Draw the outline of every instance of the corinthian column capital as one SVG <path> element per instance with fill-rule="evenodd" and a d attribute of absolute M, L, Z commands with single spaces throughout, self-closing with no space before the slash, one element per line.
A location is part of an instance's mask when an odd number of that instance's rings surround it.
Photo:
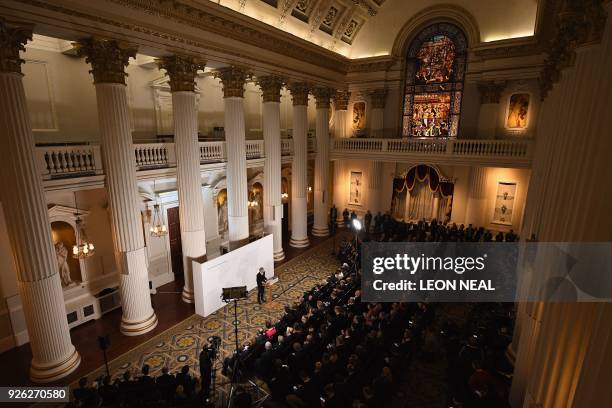
<path fill-rule="evenodd" d="M 499 103 L 501 94 L 506 86 L 505 80 L 501 82 L 489 81 L 481 82 L 476 85 L 480 93 L 481 104 L 495 104 Z"/>
<path fill-rule="evenodd" d="M 74 43 L 76 47 L 78 56 L 86 58 L 86 62 L 91 64 L 92 68 L 89 72 L 93 74 L 95 84 L 104 83 L 113 83 L 125 85 L 125 78 L 127 75 L 125 68 L 128 64 L 130 58 L 135 58 L 137 50 L 134 46 L 120 43 L 115 40 L 107 40 L 91 38 L 87 38 Z"/>
<path fill-rule="evenodd" d="M 170 87 L 172 92 L 188 91 L 193 93 L 195 90 L 195 79 L 198 70 L 204 70 L 206 63 L 205 61 L 190 56 L 180 55 L 172 55 L 157 59 L 156 61 L 160 69 L 164 69 L 169 77 Z"/>
<path fill-rule="evenodd" d="M 27 41 L 32 39 L 32 25 L 15 25 L 5 21 L 4 19 L 0 18 L 0 72 L 21 73 L 21 65 L 24 61 L 20 58 L 19 53 L 20 51 L 25 50 L 25 45 Z"/>
<path fill-rule="evenodd" d="M 222 68 L 213 73 L 214 77 L 218 78 L 222 81 L 224 96 L 224 98 L 235 97 L 244 98 L 244 86 L 246 82 L 252 75 L 245 69 L 241 67 L 230 66 Z"/>
<path fill-rule="evenodd" d="M 308 105 L 308 99 L 310 90 L 310 86 L 306 83 L 293 83 L 289 85 L 289 89 L 291 93 L 293 102 L 293 106 L 299 106 Z"/>
<path fill-rule="evenodd" d="M 384 109 L 385 107 L 386 98 L 387 94 L 387 89 L 383 88 L 379 89 L 377 89 L 370 92 L 369 91 L 369 95 L 371 99 L 371 107 L 374 109 Z"/>
<path fill-rule="evenodd" d="M 316 101 L 316 109 L 322 108 L 329 109 L 331 99 L 335 92 L 335 90 L 330 88 L 324 87 L 318 87 L 314 88 L 312 92 L 315 97 Z"/>
<path fill-rule="evenodd" d="M 338 110 L 347 110 L 348 108 L 348 104 L 350 97 L 351 93 L 348 91 L 337 90 L 334 96 L 335 109 Z"/>
<path fill-rule="evenodd" d="M 280 102 L 280 91 L 284 85 L 284 81 L 281 77 L 273 76 L 265 76 L 257 78 L 257 85 L 262 89 L 262 94 L 263 102 Z"/>

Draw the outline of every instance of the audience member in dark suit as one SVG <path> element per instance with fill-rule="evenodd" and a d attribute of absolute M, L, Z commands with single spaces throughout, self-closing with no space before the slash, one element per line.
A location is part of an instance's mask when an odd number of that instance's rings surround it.
<path fill-rule="evenodd" d="M 189 373 L 189 365 L 186 365 L 181 368 L 181 372 L 176 375 L 176 381 L 177 387 L 180 386 L 182 387 L 182 392 L 188 397 L 192 395 L 195 389 L 195 381 Z"/>
<path fill-rule="evenodd" d="M 79 381 L 79 387 L 74 390 L 73 393 L 75 399 L 80 407 L 98 407 L 98 398 L 96 392 L 92 388 L 88 386 L 88 382 L 87 377 L 82 377 Z"/>
<path fill-rule="evenodd" d="M 258 303 L 261 304 L 266 301 L 265 300 L 265 284 L 267 281 L 267 279 L 265 275 L 265 271 L 263 267 L 260 267 L 256 278 L 258 293 Z"/>
<path fill-rule="evenodd" d="M 206 398 L 209 394 L 212 377 L 212 355 L 205 345 L 199 356 L 199 367 L 200 373 L 201 391 Z"/>
<path fill-rule="evenodd" d="M 172 401 L 175 392 L 176 386 L 176 378 L 172 375 L 168 373 L 168 367 L 163 367 L 161 376 L 157 377 L 156 384 L 160 394 L 162 400 L 168 401 Z"/>

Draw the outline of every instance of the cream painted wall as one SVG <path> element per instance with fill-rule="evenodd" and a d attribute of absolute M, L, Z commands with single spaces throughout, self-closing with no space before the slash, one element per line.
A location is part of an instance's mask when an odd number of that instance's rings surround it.
<path fill-rule="evenodd" d="M 57 51 L 29 47 L 21 55 L 27 61 L 23 68 L 25 89 L 36 143 L 93 142 L 99 141 L 98 113 L 93 80 L 89 73 L 90 67 L 84 59 L 63 54 Z M 157 99 L 152 84 L 157 83 L 169 91 L 162 71 L 151 65 L 146 56 L 138 55 L 136 60 L 131 60 L 127 69 L 127 89 L 134 141 L 155 141 L 158 132 L 156 106 Z M 224 127 L 223 96 L 221 81 L 208 73 L 197 78 L 196 82 L 200 95 L 198 109 L 199 131 L 202 136 L 212 136 L 213 127 Z M 252 82 L 246 84 L 244 102 L 246 135 L 248 139 L 262 139 L 262 101 L 260 88 Z M 281 101 L 281 129 L 285 131 L 292 128 L 292 101 L 288 91 L 283 90 Z M 309 101 L 308 116 L 309 128 L 314 129 L 316 114 L 315 100 L 312 96 Z M 169 109 L 171 116 L 171 103 Z"/>
<path fill-rule="evenodd" d="M 520 231 L 524 214 L 525 202 L 530 178 L 531 170 L 527 169 L 489 168 L 487 170 L 486 202 L 485 217 L 486 223 L 485 227 L 491 229 L 505 231 L 512 229 L 516 232 Z M 512 225 L 510 226 L 492 223 L 495 204 L 495 198 L 499 182 L 513 182 L 517 184 L 516 196 L 514 204 L 512 220 Z"/>

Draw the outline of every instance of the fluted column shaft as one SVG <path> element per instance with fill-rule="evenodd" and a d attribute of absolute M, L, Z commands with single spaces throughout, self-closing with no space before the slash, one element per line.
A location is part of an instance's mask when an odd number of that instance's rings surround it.
<path fill-rule="evenodd" d="M 243 68 L 231 66 L 218 70 L 214 75 L 222 81 L 224 96 L 224 118 L 227 159 L 226 178 L 228 205 L 228 225 L 230 250 L 248 243 L 249 233 L 248 204 L 248 187 L 247 180 L 245 134 L 244 103 L 244 86 L 246 79 L 251 76 Z"/>
<path fill-rule="evenodd" d="M 230 247 L 239 246 L 248 241 L 249 233 L 248 210 L 248 191 L 246 165 L 245 130 L 243 97 L 229 97 L 224 99 L 225 114 L 225 135 L 226 139 L 227 163 L 226 173 L 228 202 L 228 222 Z"/>
<path fill-rule="evenodd" d="M 264 227 L 267 233 L 273 234 L 273 242 L 274 258 L 276 262 L 285 259 L 284 251 L 282 245 L 282 219 L 283 209 L 281 193 L 281 156 L 280 133 L 280 102 L 271 101 L 263 103 L 263 120 L 264 150 L 266 153 L 264 164 Z"/>
<path fill-rule="evenodd" d="M 319 88 L 314 91 L 316 99 L 316 152 L 315 163 L 314 186 L 314 221 L 312 232 L 314 236 L 329 236 L 328 222 L 329 196 L 329 113 L 331 90 L 326 88 Z"/>
<path fill-rule="evenodd" d="M 293 131 L 294 153 L 292 164 L 292 176 L 291 185 L 292 189 L 291 206 L 291 234 L 290 245 L 294 247 L 305 247 L 309 245 L 309 240 L 307 232 L 307 139 L 308 122 L 307 118 L 308 88 L 300 84 L 290 89 L 293 97 Z"/>
<path fill-rule="evenodd" d="M 182 299 L 189 304 L 194 302 L 192 260 L 204 261 L 206 256 L 206 240 L 204 214 L 204 205 L 202 193 L 200 169 L 200 152 L 198 138 L 197 100 L 195 90 L 195 80 L 198 70 L 205 69 L 205 62 L 186 55 L 174 55 L 161 58 L 157 61 L 160 68 L 164 69 L 169 77 L 169 81 L 172 94 L 177 181 L 181 238 L 183 261 L 184 283 Z"/>
<path fill-rule="evenodd" d="M 335 108 L 334 119 L 334 138 L 347 138 L 351 136 L 348 127 L 348 105 L 350 97 L 350 92 L 346 91 L 337 91 L 334 96 L 334 104 Z"/>
<path fill-rule="evenodd" d="M 487 175 L 487 168 L 481 167 L 473 167 L 470 169 L 468 193 L 468 198 L 466 208 L 465 223 L 479 227 L 484 225 L 485 221 L 486 197 Z"/>
<path fill-rule="evenodd" d="M 0 42 L 5 52 L 0 54 L 0 122 L 3 128 L 3 147 L 0 151 L 0 160 L 2 199 L 8 234 L 17 273 L 17 279 L 32 352 L 30 378 L 36 382 L 48 382 L 60 379 L 74 371 L 80 363 L 80 356 L 71 342 L 59 273 L 51 235 L 51 231 L 41 178 L 37 168 L 34 152 L 34 143 L 20 67 L 19 51 L 31 36 L 31 30 L 8 27 L 0 18 Z"/>
<path fill-rule="evenodd" d="M 151 304 L 147 263 L 147 257 L 139 208 L 139 199 L 137 191 L 136 168 L 134 164 L 134 154 L 130 124 L 128 102 L 125 81 L 125 69 L 130 57 L 135 57 L 135 49 L 125 48 L 114 41 L 86 39 L 79 42 L 77 48 L 79 55 L 85 55 L 92 68 L 95 86 L 106 183 L 111 214 L 111 221 L 116 261 L 118 265 L 122 310 L 121 333 L 130 336 L 139 335 L 150 331 L 156 327 L 158 321 Z"/>
<path fill-rule="evenodd" d="M 505 87 L 505 82 L 498 82 L 489 81 L 476 84 L 480 94 L 481 102 L 478 121 L 478 138 L 483 139 L 494 139 L 496 134 L 498 124 L 500 96 Z"/>
<path fill-rule="evenodd" d="M 370 117 L 369 121 L 370 125 L 370 133 L 369 137 L 374 138 L 383 138 L 384 120 L 384 112 L 387 93 L 387 89 L 378 89 L 369 93 L 371 102 Z"/>
<path fill-rule="evenodd" d="M 383 162 L 377 161 L 370 161 L 370 165 L 368 183 L 368 209 L 374 214 L 380 211 L 382 211 L 380 202 L 381 200 L 381 189 L 383 173 Z"/>
<path fill-rule="evenodd" d="M 157 319 L 151 304 L 146 251 L 138 206 L 138 199 L 133 148 L 130 128 L 126 89 L 125 85 L 113 83 L 97 83 L 96 93 L 101 135 L 101 143 L 104 154 L 104 165 L 109 200 L 116 257 L 120 271 L 120 288 L 123 312 L 121 326 L 122 333 L 126 335 L 139 335 L 152 330 L 157 324 Z"/>
<path fill-rule="evenodd" d="M 609 203 L 612 198 L 612 184 L 603 181 L 612 178 L 612 168 L 609 161 L 612 142 L 609 136 L 609 107 L 612 103 L 612 77 L 608 74 L 612 68 L 612 20 L 608 17 L 612 11 L 612 2 L 595 4 L 593 8 L 570 8 L 559 22 L 562 35 L 555 39 L 573 66 L 564 69 L 563 61 L 548 60 L 545 80 L 559 79 L 555 86 L 541 82 L 546 93 L 537 127 L 536 150 L 526 205 L 522 234 L 529 237 L 533 232 L 539 240 L 545 242 L 608 242 L 612 240 L 612 222 L 609 216 Z M 521 313 L 520 336 L 510 399 L 513 406 L 572 407 L 612 406 L 612 389 L 609 385 L 612 365 L 612 307 L 609 302 L 572 304 L 552 303 L 538 303 L 539 313 Z M 586 31 L 575 30 L 574 23 L 585 20 L 589 23 L 582 26 Z M 554 75 L 556 70 L 563 70 L 559 75 Z M 567 163 L 581 163 L 577 167 Z M 577 48 L 582 40 L 585 46 Z"/>
<path fill-rule="evenodd" d="M 206 255 L 206 236 L 204 226 L 204 206 L 201 187 L 200 164 L 200 152 L 198 138 L 198 121 L 196 109 L 196 93 L 191 91 L 172 92 L 174 127 L 174 135 L 176 158 L 177 183 L 182 250 L 183 255 L 184 285 L 182 296 L 183 300 L 189 303 L 193 303 L 193 285 L 192 262 L 195 259 L 203 260 Z"/>

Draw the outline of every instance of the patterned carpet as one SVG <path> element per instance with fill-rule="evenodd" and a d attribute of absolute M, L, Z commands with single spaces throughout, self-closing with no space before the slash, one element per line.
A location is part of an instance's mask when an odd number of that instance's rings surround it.
<path fill-rule="evenodd" d="M 153 376 L 160 375 L 162 367 L 167 366 L 171 372 L 176 372 L 186 364 L 190 365 L 192 373 L 199 377 L 198 356 L 208 338 L 214 335 L 222 338 L 221 353 L 223 357 L 231 355 L 235 348 L 234 325 L 234 307 L 232 303 L 205 318 L 195 314 L 162 333 L 108 363 L 113 379 L 129 369 L 134 374 L 139 374 L 143 364 L 149 364 Z M 256 290 L 251 291 L 247 300 L 240 301 L 237 308 L 239 324 L 238 338 L 240 345 L 256 335 L 257 330 L 264 327 L 266 320 L 276 321 L 282 315 L 284 306 L 292 303 L 307 290 L 327 278 L 338 264 L 331 252 L 333 243 L 330 239 L 276 268 L 275 273 L 280 280 L 272 286 L 274 301 L 271 306 L 258 304 Z M 96 379 L 106 372 L 103 366 L 90 373 L 87 378 Z M 219 369 L 217 381 L 224 381 L 220 376 Z"/>

